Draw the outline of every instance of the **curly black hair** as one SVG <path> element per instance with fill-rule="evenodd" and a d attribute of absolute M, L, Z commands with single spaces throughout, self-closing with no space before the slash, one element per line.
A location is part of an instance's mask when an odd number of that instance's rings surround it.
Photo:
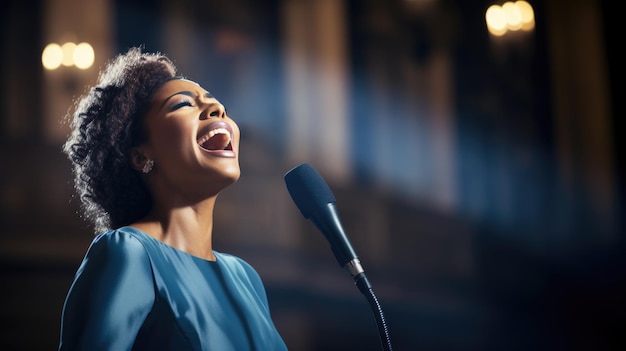
<path fill-rule="evenodd" d="M 176 68 L 172 61 L 161 53 L 144 53 L 141 47 L 133 47 L 126 52 L 117 56 L 101 71 L 96 85 L 75 103 L 73 112 L 68 112 L 67 118 L 71 120 L 71 133 L 63 146 L 63 150 L 67 155 L 72 163 L 74 177 L 74 185 L 81 202 L 83 218 L 93 224 L 96 233 L 130 224 L 146 215 L 152 206 L 152 198 L 140 174 L 131 165 L 130 150 L 146 141 L 148 137 L 143 122 L 144 116 L 157 89 L 166 82 L 176 77 Z"/>

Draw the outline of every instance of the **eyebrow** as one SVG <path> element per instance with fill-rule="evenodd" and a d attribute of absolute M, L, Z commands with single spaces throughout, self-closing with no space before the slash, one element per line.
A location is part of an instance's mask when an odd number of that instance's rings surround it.
<path fill-rule="evenodd" d="M 177 95 L 185 95 L 193 98 L 197 98 L 198 96 L 194 93 L 190 91 L 181 91 L 173 94 L 169 96 L 164 100 L 159 109 L 162 109 L 165 104 L 173 97 Z M 214 98 L 214 96 L 208 91 L 204 93 L 204 96 L 208 98 Z"/>

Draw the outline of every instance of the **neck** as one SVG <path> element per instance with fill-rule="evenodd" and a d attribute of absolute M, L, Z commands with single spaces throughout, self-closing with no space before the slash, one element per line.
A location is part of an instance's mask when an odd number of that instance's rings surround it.
<path fill-rule="evenodd" d="M 154 208 L 145 219 L 133 225 L 134 226 L 166 244 L 195 256 L 208 260 L 215 260 L 212 247 L 213 214 L 216 196 L 191 205 L 171 205 L 164 205 L 157 201 Z"/>

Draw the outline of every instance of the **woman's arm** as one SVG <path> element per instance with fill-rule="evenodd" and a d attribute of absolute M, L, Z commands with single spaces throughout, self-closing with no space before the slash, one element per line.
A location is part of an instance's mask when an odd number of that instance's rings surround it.
<path fill-rule="evenodd" d="M 154 283 L 149 258 L 143 246 L 137 239 L 118 231 L 112 231 L 100 235 L 94 240 L 78 270 L 65 302 L 62 315 L 61 334 L 59 350 L 130 350 L 134 344 L 135 338 L 155 300 Z"/>

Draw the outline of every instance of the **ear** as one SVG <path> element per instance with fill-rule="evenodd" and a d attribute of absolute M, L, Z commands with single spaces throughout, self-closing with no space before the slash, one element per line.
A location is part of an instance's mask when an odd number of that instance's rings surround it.
<path fill-rule="evenodd" d="M 142 149 L 138 147 L 135 147 L 130 150 L 130 158 L 131 164 L 133 168 L 134 169 L 141 172 L 144 166 L 144 165 L 149 158 L 145 155 L 145 153 Z"/>

